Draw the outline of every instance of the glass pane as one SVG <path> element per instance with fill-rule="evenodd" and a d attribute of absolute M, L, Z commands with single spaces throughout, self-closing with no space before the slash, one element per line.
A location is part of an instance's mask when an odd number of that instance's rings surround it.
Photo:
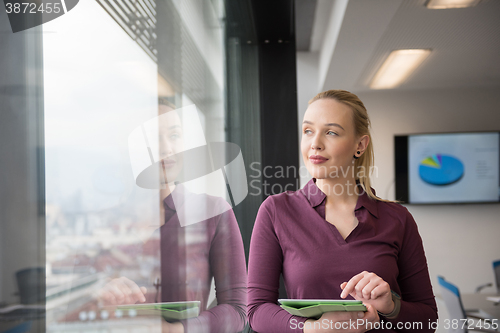
<path fill-rule="evenodd" d="M 46 198 L 47 332 L 158 332 L 167 325 L 182 325 L 191 332 L 241 331 L 245 323 L 246 267 L 240 232 L 232 210 L 246 195 L 244 189 L 227 190 L 231 183 L 240 184 L 244 169 L 238 147 L 225 142 L 223 12 L 223 2 L 214 0 L 198 1 L 99 0 L 81 1 L 68 15 L 44 24 L 44 47 Z M 189 302 L 164 311 L 129 305 L 136 303 Z"/>

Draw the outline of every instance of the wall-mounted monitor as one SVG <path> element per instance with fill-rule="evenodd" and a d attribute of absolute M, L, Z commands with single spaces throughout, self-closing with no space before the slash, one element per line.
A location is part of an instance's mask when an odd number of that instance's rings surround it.
<path fill-rule="evenodd" d="M 396 199 L 408 204 L 444 204 L 467 203 L 489 203 L 500 202 L 500 132 L 465 132 L 461 133 L 440 133 L 399 135 L 395 136 L 395 149 Z"/>

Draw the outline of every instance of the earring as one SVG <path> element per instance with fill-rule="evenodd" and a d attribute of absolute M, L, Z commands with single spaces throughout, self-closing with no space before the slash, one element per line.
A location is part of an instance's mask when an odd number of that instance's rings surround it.
<path fill-rule="evenodd" d="M 357 150 L 356 155 L 353 156 L 354 159 L 358 159 L 360 157 L 358 155 L 362 153 L 359 151 L 358 152 Z"/>

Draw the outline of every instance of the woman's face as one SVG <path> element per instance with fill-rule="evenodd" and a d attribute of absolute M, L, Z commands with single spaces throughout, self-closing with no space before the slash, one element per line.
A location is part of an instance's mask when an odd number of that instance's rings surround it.
<path fill-rule="evenodd" d="M 352 174 L 352 165 L 353 156 L 357 150 L 361 150 L 363 144 L 360 144 L 360 140 L 355 133 L 352 111 L 350 107 L 333 99 L 321 99 L 310 104 L 304 116 L 302 127 L 301 152 L 305 164 L 312 177 L 319 179 L 343 177 L 342 172 Z"/>
<path fill-rule="evenodd" d="M 183 161 L 181 152 L 184 150 L 184 140 L 180 118 L 176 111 L 169 111 L 168 109 L 162 110 L 161 108 L 167 108 L 166 106 L 161 105 L 159 110 L 167 112 L 159 116 L 159 145 L 161 164 L 161 171 L 168 184 L 176 180 L 183 167 Z"/>

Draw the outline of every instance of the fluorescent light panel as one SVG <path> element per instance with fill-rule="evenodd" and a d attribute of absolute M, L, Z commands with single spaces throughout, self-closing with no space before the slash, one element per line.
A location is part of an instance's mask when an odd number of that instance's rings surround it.
<path fill-rule="evenodd" d="M 375 75 L 370 85 L 370 88 L 375 89 L 390 89 L 396 87 L 406 80 L 421 63 L 427 58 L 431 51 L 430 49 L 404 49 L 392 51 Z"/>
<path fill-rule="evenodd" d="M 428 8 L 433 9 L 438 9 L 459 8 L 471 7 L 478 4 L 480 0 L 429 0 L 426 5 Z"/>

